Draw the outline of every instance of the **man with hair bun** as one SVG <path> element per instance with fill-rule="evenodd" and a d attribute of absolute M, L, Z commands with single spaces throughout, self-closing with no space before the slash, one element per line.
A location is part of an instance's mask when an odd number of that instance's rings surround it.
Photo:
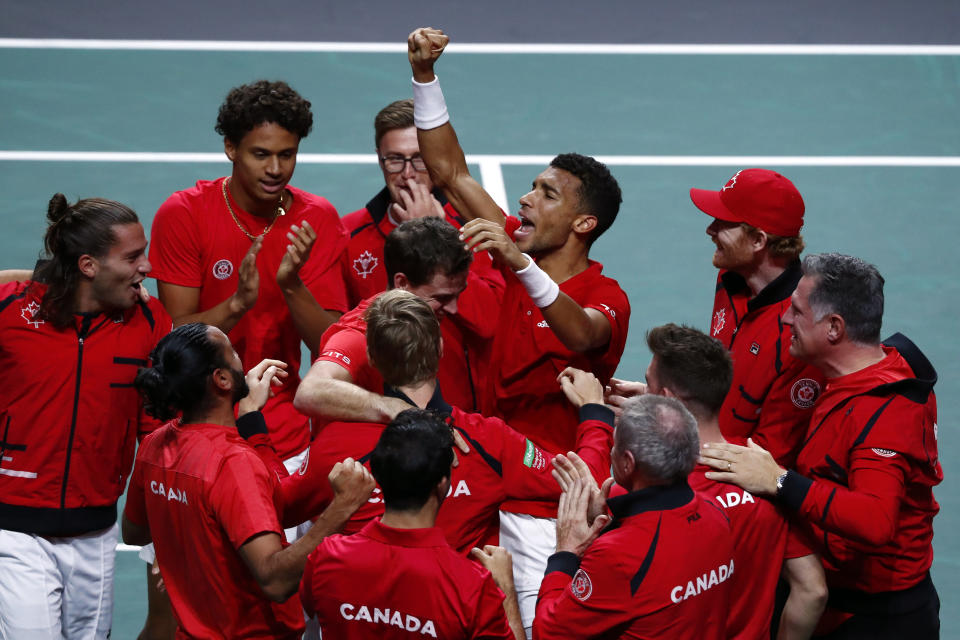
<path fill-rule="evenodd" d="M 837 254 L 807 255 L 802 264 L 802 275 L 783 320 L 792 328 L 790 355 L 817 368 L 826 378 L 826 388 L 815 410 L 795 466 L 789 470 L 758 445 L 711 444 L 702 451 L 703 460 L 714 469 L 707 477 L 735 484 L 754 494 L 774 497 L 817 540 L 829 588 L 829 601 L 817 632 L 828 638 L 909 638 L 918 639 L 939 638 L 939 598 L 929 572 L 933 558 L 933 519 L 940 509 L 932 490 L 943 478 L 937 443 L 936 371 L 918 347 L 899 332 L 881 343 L 880 334 L 884 304 L 883 279 L 874 266 L 854 257 Z"/>
<path fill-rule="evenodd" d="M 348 308 L 341 270 L 347 237 L 333 206 L 325 199 L 289 185 L 294 172 L 300 141 L 310 133 L 313 121 L 311 104 L 284 82 L 259 81 L 231 89 L 220 108 L 215 129 L 224 139 L 224 152 L 232 164 L 230 177 L 200 181 L 192 188 L 174 193 L 159 209 L 153 222 L 151 258 L 160 298 L 178 325 L 196 321 L 214 325 L 227 333 L 246 363 L 274 356 L 290 364 L 290 375 L 264 408 L 274 445 L 290 471 L 299 465 L 310 438 L 310 419 L 294 410 L 292 401 L 298 384 L 301 340 L 316 354 L 322 332 Z"/>
<path fill-rule="evenodd" d="M 153 367 L 140 369 L 134 384 L 144 396 L 147 410 L 158 419 L 173 420 L 145 438 L 138 452 L 123 519 L 123 538 L 128 544 L 154 543 L 161 572 L 181 634 L 187 637 L 243 637 L 300 638 L 304 625 L 300 604 L 292 595 L 296 592 L 307 556 L 325 536 L 336 531 L 369 496 L 374 484 L 371 475 L 357 462 L 349 458 L 336 464 L 329 475 L 333 498 L 308 533 L 288 547 L 283 544 L 282 511 L 278 477 L 238 432 L 267 433 L 261 409 L 266 402 L 272 385 L 282 384 L 286 364 L 266 359 L 244 376 L 240 360 L 225 333 L 214 327 L 195 322 L 180 327 L 161 340 L 152 355 Z"/>
<path fill-rule="evenodd" d="M 803 200 L 793 183 L 781 174 L 765 169 L 745 169 L 735 173 L 719 191 L 691 189 L 690 195 L 694 205 L 713 219 L 706 232 L 716 247 L 712 262 L 719 270 L 709 334 L 730 349 L 734 365 L 734 376 L 731 387 L 719 415 L 721 432 L 728 438 L 752 438 L 771 452 L 777 460 L 789 466 L 795 459 L 823 384 L 822 373 L 789 354 L 790 329 L 782 320 L 801 275 L 799 257 L 805 245 L 800 234 L 805 208 Z"/>
<path fill-rule="evenodd" d="M 152 268 L 146 256 L 147 241 L 136 214 L 122 203 L 96 198 L 84 199 L 70 205 L 61 193 L 50 199 L 45 245 L 47 260 L 41 262 L 31 280 L 0 284 L 0 636 L 8 639 L 77 637 L 108 638 L 112 620 L 114 558 L 117 539 L 116 504 L 125 487 L 137 438 L 157 425 L 141 421 L 141 401 L 132 384 L 138 367 L 146 364 L 152 347 L 171 329 L 171 320 L 158 300 L 141 298 L 141 283 Z"/>

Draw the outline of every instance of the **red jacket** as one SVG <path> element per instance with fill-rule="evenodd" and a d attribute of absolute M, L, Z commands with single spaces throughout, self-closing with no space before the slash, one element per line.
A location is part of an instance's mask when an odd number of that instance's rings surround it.
<path fill-rule="evenodd" d="M 742 276 L 732 272 L 722 272 L 718 278 L 710 335 L 723 343 L 730 351 L 734 366 L 734 373 L 731 387 L 718 416 L 721 431 L 726 438 L 752 438 L 784 466 L 792 466 L 823 384 L 823 375 L 815 368 L 793 358 L 789 353 L 792 334 L 789 326 L 783 324 L 782 319 L 801 275 L 799 262 L 794 262 L 776 279 L 753 298 Z"/>
<path fill-rule="evenodd" d="M 77 535 L 110 527 L 116 520 L 116 503 L 124 489 L 133 461 L 136 438 L 159 425 L 152 421 L 141 422 L 141 401 L 132 383 L 139 367 L 147 366 L 149 354 L 159 339 L 171 329 L 172 321 L 156 298 L 114 315 L 75 315 L 75 326 L 61 330 L 34 316 L 46 287 L 35 282 L 0 284 L 0 521 L 2 528 L 48 536 Z"/>
<path fill-rule="evenodd" d="M 788 474 L 781 492 L 782 503 L 797 511 L 819 542 L 832 600 L 839 589 L 871 594 L 907 589 L 924 580 L 932 562 L 932 521 L 939 509 L 931 489 L 943 480 L 937 452 L 936 400 L 933 390 L 937 374 L 919 348 L 899 333 L 884 342 L 885 359 L 865 369 L 828 381 L 797 462 L 797 471 Z"/>
<path fill-rule="evenodd" d="M 690 638 L 717 640 L 724 638 L 735 571 L 730 523 L 722 510 L 684 484 L 652 487 L 607 500 L 615 521 L 589 546 L 581 560 L 568 551 L 551 555 L 539 593 L 533 629 L 534 639 L 575 638 Z"/>

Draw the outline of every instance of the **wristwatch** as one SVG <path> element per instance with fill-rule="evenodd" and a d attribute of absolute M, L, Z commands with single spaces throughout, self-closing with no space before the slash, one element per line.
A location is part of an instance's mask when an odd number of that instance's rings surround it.
<path fill-rule="evenodd" d="M 776 495 L 779 496 L 783 488 L 784 483 L 790 471 L 786 471 L 777 477 L 776 484 Z"/>

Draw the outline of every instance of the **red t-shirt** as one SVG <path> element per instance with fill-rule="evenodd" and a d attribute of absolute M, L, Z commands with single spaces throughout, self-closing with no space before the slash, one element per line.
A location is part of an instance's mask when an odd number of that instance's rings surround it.
<path fill-rule="evenodd" d="M 610 321 L 611 335 L 606 347 L 585 353 L 577 353 L 567 348 L 554 334 L 516 276 L 508 269 L 503 269 L 507 286 L 498 320 L 498 328 L 491 345 L 488 358 L 490 365 L 481 413 L 500 417 L 517 430 L 551 453 L 564 453 L 572 449 L 578 422 L 577 409 L 567 401 L 557 381 L 559 373 L 569 366 L 592 372 L 605 384 L 616 370 L 625 346 L 629 324 L 630 306 L 626 295 L 615 280 L 602 275 L 602 265 L 591 260 L 587 269 L 558 286 L 583 308 L 597 309 Z M 505 510 L 549 517 L 549 510 L 530 505 L 506 505 Z M 519 226 L 518 218 L 507 217 L 506 230 L 511 236 Z"/>
<path fill-rule="evenodd" d="M 499 527 L 499 507 L 506 499 L 530 499 L 557 502 L 561 489 L 551 475 L 553 455 L 544 451 L 500 420 L 467 413 L 445 404 L 438 394 L 428 407 L 452 415 L 452 422 L 470 446 L 471 452 L 465 455 L 457 449 L 458 465 L 452 469 L 450 490 L 439 512 L 436 524 L 444 533 L 450 545 L 465 555 L 475 546 L 497 542 Z M 296 523 L 317 516 L 333 499 L 327 476 L 335 463 L 351 456 L 369 466 L 369 458 L 385 427 L 381 424 L 333 422 L 326 426 L 311 444 L 307 460 L 299 471 L 282 480 L 285 522 Z M 577 452 L 587 462 L 599 484 L 609 475 L 609 456 L 612 438 L 613 413 L 596 405 L 587 405 L 578 431 Z M 365 524 L 383 513 L 383 503 L 378 486 L 371 497 L 350 519 L 343 530 L 346 535 L 360 530 Z"/>
<path fill-rule="evenodd" d="M 306 613 L 317 616 L 324 638 L 357 639 L 377 638 L 384 640 L 429 637 L 450 640 L 473 638 L 513 639 L 502 604 L 504 596 L 496 586 L 489 572 L 455 552 L 447 543 L 440 529 L 395 529 L 384 525 L 378 519 L 368 523 L 360 532 L 350 536 L 334 535 L 326 538 L 309 557 L 300 589 L 301 600 Z"/>
<path fill-rule="evenodd" d="M 937 375 L 928 361 L 912 342 L 898 334 L 884 343 L 885 356 L 880 362 L 850 374 L 829 380 L 813 417 L 807 438 L 797 462 L 797 470 L 804 478 L 788 478 L 782 495 L 787 505 L 798 510 L 819 545 L 830 589 L 844 588 L 871 593 L 900 590 L 916 585 L 924 578 L 932 563 L 932 520 L 940 509 L 931 489 L 943 479 L 937 448 L 937 409 L 933 385 Z"/>
<path fill-rule="evenodd" d="M 769 451 L 783 466 L 793 466 L 825 377 L 816 368 L 792 357 L 789 352 L 792 333 L 790 327 L 781 321 L 790 304 L 790 298 L 801 276 L 799 261 L 795 262 L 754 298 L 743 278 L 734 272 L 721 272 L 718 279 L 711 326 L 711 336 L 721 341 L 730 351 L 734 367 L 732 383 L 718 417 L 721 430 L 726 438 L 753 438 L 756 443 Z"/>
<path fill-rule="evenodd" d="M 268 531 L 283 536 L 277 513 L 281 507 L 278 480 L 234 428 L 209 424 L 180 425 L 173 421 L 145 438 L 139 450 L 125 506 L 125 516 L 135 524 L 149 527 L 155 545 L 158 562 L 178 625 L 178 637 L 256 637 L 299 638 L 305 626 L 297 599 L 278 604 L 269 601 L 237 551 L 254 536 Z"/>
<path fill-rule="evenodd" d="M 260 284 L 257 302 L 228 334 L 245 367 L 253 367 L 266 357 L 287 362 L 289 375 L 263 410 L 279 456 L 287 458 L 303 450 L 309 443 L 309 419 L 295 410 L 292 403 L 299 380 L 300 348 L 301 340 L 276 279 L 276 274 L 289 242 L 286 236 L 290 226 L 307 220 L 319 237 L 298 275 L 323 309 L 341 312 L 348 308 L 342 270 L 347 237 L 333 206 L 323 198 L 289 186 L 287 190 L 293 195 L 293 203 L 266 236 L 257 258 Z M 153 269 L 150 275 L 163 282 L 200 289 L 199 311 L 209 310 L 236 292 L 239 265 L 252 244 L 229 214 L 223 197 L 222 178 L 215 181 L 199 181 L 194 188 L 174 193 L 159 209 L 152 225 L 150 257 Z M 231 200 L 233 211 L 246 229 L 255 235 L 267 227 L 263 220 L 247 213 Z"/>
<path fill-rule="evenodd" d="M 540 589 L 533 628 L 534 639 L 575 638 L 691 638 L 718 640 L 725 638 L 725 626 L 733 593 L 732 580 L 739 568 L 734 561 L 730 526 L 724 513 L 685 484 L 666 487 L 652 487 L 607 500 L 615 520 L 591 545 L 579 561 L 573 553 L 557 553 L 550 557 Z"/>
<path fill-rule="evenodd" d="M 722 508 L 729 519 L 733 536 L 735 569 L 731 585 L 736 596 L 731 598 L 726 639 L 731 640 L 751 640 L 768 637 L 775 601 L 776 588 L 781 572 L 783 560 L 811 555 L 812 549 L 795 533 L 791 532 L 786 518 L 773 503 L 753 495 L 731 484 L 709 480 L 703 475 L 709 468 L 699 464 L 688 478 L 691 488 Z"/>

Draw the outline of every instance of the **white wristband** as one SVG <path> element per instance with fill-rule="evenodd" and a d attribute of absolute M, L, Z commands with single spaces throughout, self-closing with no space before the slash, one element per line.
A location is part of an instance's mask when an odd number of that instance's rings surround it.
<path fill-rule="evenodd" d="M 529 259 L 528 265 L 522 269 L 514 272 L 526 290 L 531 299 L 538 308 L 544 308 L 556 301 L 560 293 L 559 287 L 533 260 L 528 254 L 522 254 Z"/>
<path fill-rule="evenodd" d="M 449 121 L 449 117 L 442 90 L 439 83 L 439 79 L 435 76 L 434 80 L 428 83 L 420 83 L 412 79 L 414 100 L 414 125 L 419 129 L 427 130 L 439 127 Z"/>

